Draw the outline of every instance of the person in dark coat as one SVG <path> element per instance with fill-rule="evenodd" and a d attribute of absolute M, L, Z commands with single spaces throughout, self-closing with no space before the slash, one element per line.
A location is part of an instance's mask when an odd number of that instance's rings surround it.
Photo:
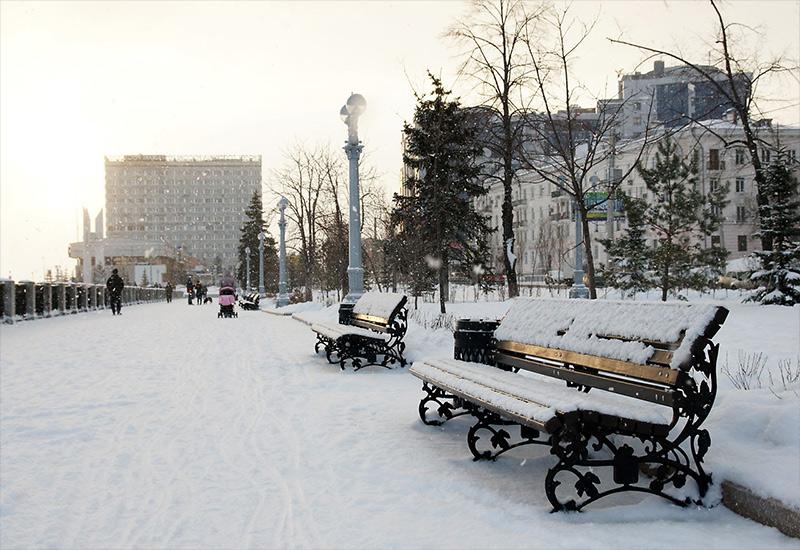
<path fill-rule="evenodd" d="M 112 275 L 108 278 L 106 284 L 109 295 L 112 314 L 117 315 L 121 315 L 121 310 L 122 292 L 124 288 L 124 282 L 118 273 L 118 269 L 114 268 L 112 271 Z"/>
<path fill-rule="evenodd" d="M 203 298 L 204 288 L 201 282 L 198 281 L 195 286 L 195 294 L 196 304 L 201 306 L 203 302 Z"/>
<path fill-rule="evenodd" d="M 187 281 L 186 288 L 187 295 L 188 297 L 188 304 L 191 305 L 193 304 L 194 294 L 194 285 L 191 277 L 189 277 Z"/>
<path fill-rule="evenodd" d="M 165 295 L 167 303 L 170 303 L 172 300 L 173 286 L 171 282 L 167 282 L 167 283 L 164 288 L 165 290 Z"/>

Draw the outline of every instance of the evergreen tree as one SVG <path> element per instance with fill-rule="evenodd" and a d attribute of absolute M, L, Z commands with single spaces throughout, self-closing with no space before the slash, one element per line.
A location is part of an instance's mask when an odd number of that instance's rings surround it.
<path fill-rule="evenodd" d="M 460 107 L 459 100 L 449 100 L 450 92 L 445 90 L 440 80 L 429 73 L 434 88 L 430 97 L 418 97 L 413 124 L 405 124 L 403 132 L 406 142 L 405 165 L 411 168 L 413 173 L 406 182 L 413 194 L 394 196 L 395 208 L 392 214 L 392 220 L 408 238 L 414 230 L 413 247 L 408 253 L 414 254 L 413 269 L 420 276 L 424 271 L 419 260 L 427 257 L 428 267 L 437 270 L 441 313 L 446 312 L 445 303 L 449 294 L 449 275 L 452 266 L 470 270 L 476 264 L 484 264 L 488 258 L 487 236 L 490 230 L 486 218 L 475 212 L 472 199 L 488 192 L 478 181 L 479 169 L 474 160 L 482 150 L 477 140 L 476 122 L 470 113 Z"/>
<path fill-rule="evenodd" d="M 257 286 L 259 279 L 259 242 L 258 235 L 265 230 L 265 223 L 263 219 L 263 209 L 261 196 L 259 192 L 255 191 L 245 212 L 246 220 L 241 228 L 241 235 L 238 248 L 238 254 L 239 260 L 237 272 L 237 277 L 240 285 L 246 285 L 247 277 L 247 255 L 246 250 L 249 246 L 250 272 L 251 286 Z M 277 259 L 277 253 L 274 239 L 267 234 L 264 241 L 265 283 L 272 289 L 277 287 Z"/>
<path fill-rule="evenodd" d="M 629 296 L 633 296 L 638 292 L 643 292 L 651 288 L 651 283 L 648 279 L 647 272 L 649 265 L 649 251 L 645 238 L 645 214 L 647 210 L 647 205 L 646 201 L 622 194 L 623 207 L 627 220 L 627 227 L 625 235 L 613 241 L 604 238 L 598 241 L 606 248 L 608 255 L 608 262 L 602 271 L 607 285 L 622 290 Z"/>
<path fill-rule="evenodd" d="M 426 260 L 426 256 L 420 253 L 423 247 L 427 245 L 425 236 L 428 229 L 424 219 L 412 216 L 410 212 L 405 212 L 402 228 L 396 226 L 384 243 L 384 247 L 387 264 L 408 284 L 408 291 L 414 298 L 414 309 L 418 308 L 418 298 L 426 293 L 433 292 L 437 283 L 437 275 Z"/>
<path fill-rule="evenodd" d="M 760 236 L 763 240 L 766 236 L 772 239 L 773 250 L 754 252 L 754 256 L 760 261 L 761 269 L 752 274 L 751 279 L 759 285 L 758 291 L 747 300 L 765 304 L 791 305 L 800 304 L 800 198 L 797 181 L 788 169 L 784 151 L 780 151 L 775 162 L 769 166 L 765 174 L 764 193 L 768 198 L 768 203 L 759 206 L 760 226 Z"/>
<path fill-rule="evenodd" d="M 661 300 L 666 301 L 668 294 L 676 294 L 680 288 L 704 289 L 723 272 L 727 251 L 717 246 L 703 249 L 701 238 L 710 235 L 720 227 L 722 208 L 726 205 L 727 187 L 719 185 L 704 196 L 697 188 L 697 163 L 695 157 L 688 165 L 678 153 L 678 145 L 668 137 L 659 142 L 655 156 L 655 168 L 647 169 L 640 164 L 636 166 L 654 200 L 649 202 L 644 213 L 644 225 L 655 237 L 652 247 L 648 251 L 649 267 L 653 274 L 654 286 L 661 289 Z"/>

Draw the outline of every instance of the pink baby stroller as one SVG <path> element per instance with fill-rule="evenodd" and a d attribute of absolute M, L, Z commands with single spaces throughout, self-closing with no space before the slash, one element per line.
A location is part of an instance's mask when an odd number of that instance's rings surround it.
<path fill-rule="evenodd" d="M 219 295 L 219 301 L 220 309 L 218 314 L 218 318 L 227 318 L 238 317 L 238 313 L 234 312 L 234 304 L 236 300 L 235 288 L 228 286 L 220 288 Z"/>

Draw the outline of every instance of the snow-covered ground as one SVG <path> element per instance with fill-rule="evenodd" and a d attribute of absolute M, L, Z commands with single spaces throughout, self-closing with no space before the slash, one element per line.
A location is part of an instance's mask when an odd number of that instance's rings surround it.
<path fill-rule="evenodd" d="M 543 489 L 544 474 L 553 459 L 544 448 L 522 447 L 493 463 L 473 463 L 465 442 L 468 420 L 457 419 L 441 428 L 424 427 L 416 416 L 421 384 L 405 370 L 341 371 L 313 354 L 314 337 L 308 326 L 292 318 L 241 311 L 238 319 L 217 319 L 217 306 L 191 307 L 180 301 L 124 308 L 122 317 L 99 312 L 0 327 L 0 548 L 41 547 L 74 548 L 209 548 L 282 547 L 332 548 L 487 547 L 612 548 L 798 548 L 797 540 L 742 518 L 720 506 L 709 509 L 680 509 L 653 497 L 601 504 L 582 514 L 551 514 Z M 796 392 L 783 392 L 780 400 L 768 390 L 738 391 L 720 374 L 722 390 L 708 425 L 713 439 L 707 462 L 717 479 L 730 476 L 765 493 L 783 491 L 783 497 L 798 499 L 800 425 Z M 739 349 L 768 352 L 770 363 L 797 355 L 800 309 L 731 305 L 732 313 L 717 339 L 734 362 Z M 409 360 L 428 353 L 449 354 L 453 338 L 447 329 L 434 330 L 436 305 L 428 304 L 413 314 L 407 338 Z M 499 316 L 509 307 L 505 303 L 453 304 L 454 317 Z M 335 308 L 294 313 L 305 318 L 336 318 Z"/>

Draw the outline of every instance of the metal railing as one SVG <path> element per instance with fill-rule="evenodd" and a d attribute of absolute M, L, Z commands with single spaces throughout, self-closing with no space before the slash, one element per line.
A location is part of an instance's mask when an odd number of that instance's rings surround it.
<path fill-rule="evenodd" d="M 0 283 L 2 294 L 0 298 L 0 319 L 5 323 L 10 324 L 24 320 L 31 320 L 105 309 L 110 305 L 109 294 L 106 285 L 62 282 L 46 283 L 48 282 L 18 281 L 3 279 Z M 165 289 L 160 288 L 146 288 L 125 286 L 122 293 L 122 305 L 130 305 L 166 301 Z"/>

